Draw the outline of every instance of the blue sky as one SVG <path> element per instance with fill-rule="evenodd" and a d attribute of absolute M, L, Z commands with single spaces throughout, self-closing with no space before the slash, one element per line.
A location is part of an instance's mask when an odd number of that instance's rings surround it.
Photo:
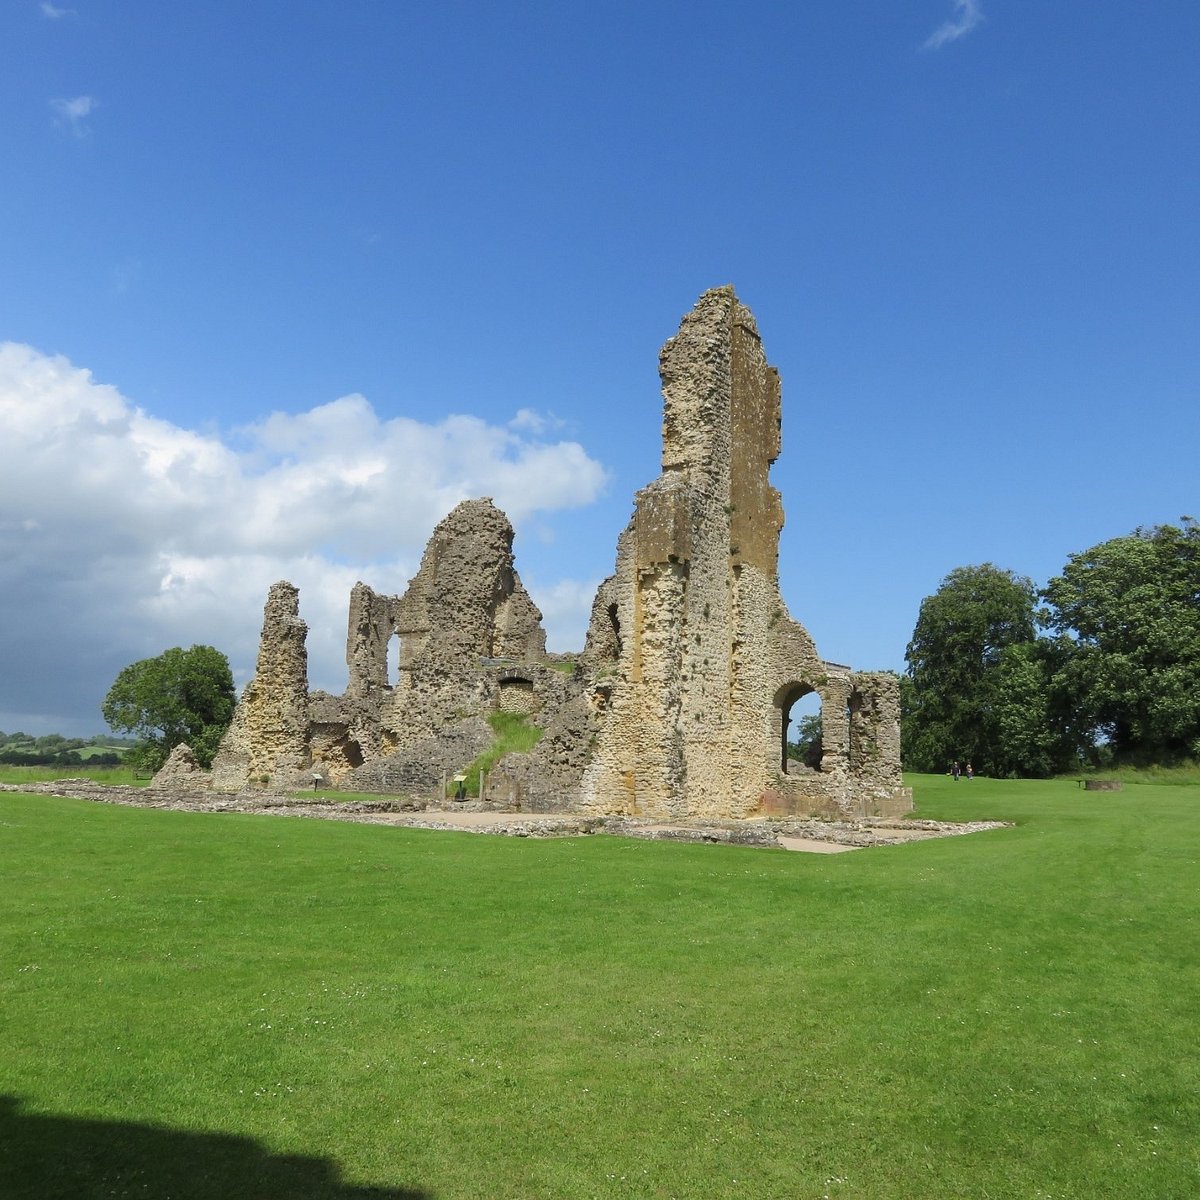
<path fill-rule="evenodd" d="M 119 667 L 172 645 L 211 642 L 228 652 L 241 682 L 251 673 L 266 586 L 282 576 L 300 585 L 316 685 L 341 690 L 346 596 L 354 579 L 401 591 L 437 518 L 463 496 L 492 493 L 516 521 L 518 564 L 559 649 L 580 645 L 593 586 L 609 572 L 635 490 L 658 474 L 661 412 L 656 352 L 703 289 L 730 282 L 753 311 L 784 388 L 784 451 L 772 474 L 788 515 L 780 555 L 783 595 L 829 660 L 900 670 L 920 602 L 954 566 L 991 561 L 1044 583 L 1073 553 L 1134 528 L 1196 513 L 1200 432 L 1199 7 L 1193 0 L 1067 4 L 1012 0 L 829 0 L 823 3 L 458 3 L 9 0 L 0 16 L 0 728 L 100 730 L 99 702 Z"/>

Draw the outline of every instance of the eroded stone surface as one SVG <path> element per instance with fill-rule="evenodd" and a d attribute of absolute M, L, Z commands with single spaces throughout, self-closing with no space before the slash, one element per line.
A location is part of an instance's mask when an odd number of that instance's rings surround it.
<path fill-rule="evenodd" d="M 901 812 L 911 808 L 911 795 L 900 785 L 898 685 L 892 676 L 860 674 L 821 660 L 806 630 L 791 619 L 778 587 L 777 560 L 783 506 L 767 475 L 780 450 L 780 389 L 778 373 L 767 363 L 754 319 L 729 287 L 706 292 L 663 349 L 659 363 L 665 401 L 663 474 L 638 494 L 634 516 L 619 543 L 616 574 L 604 585 L 592 615 L 586 662 L 596 676 L 608 672 L 604 716 L 581 787 L 580 806 L 588 810 L 676 818 L 746 817 L 761 814 Z M 795 700 L 811 691 L 821 695 L 824 731 L 822 767 L 807 776 L 787 774 L 786 718 Z"/>
<path fill-rule="evenodd" d="M 305 787 L 314 775 L 350 790 L 404 792 L 442 800 L 444 779 L 464 769 L 491 741 L 489 713 L 519 714 L 545 730 L 533 751 L 505 756 L 492 773 L 487 794 L 526 811 L 616 815 L 671 821 L 896 814 L 912 807 L 900 777 L 898 680 L 890 674 L 862 673 L 822 660 L 806 630 L 791 618 L 779 590 L 777 563 L 783 508 L 768 472 L 780 451 L 781 398 L 779 375 L 767 362 L 754 318 L 727 286 L 703 294 L 659 356 L 664 400 L 662 475 L 637 494 L 632 521 L 618 540 L 615 572 L 597 591 L 585 648 L 574 665 L 546 653 L 541 618 L 514 569 L 511 524 L 489 499 L 463 502 L 437 526 L 409 588 L 399 597 L 381 596 L 360 582 L 351 594 L 347 641 L 348 688 L 342 696 L 308 692 L 296 589 L 280 582 L 268 596 L 258 667 L 214 765 L 214 788 Z M 788 768 L 785 739 L 791 705 L 812 691 L 822 699 L 823 743 L 819 769 Z M 389 643 L 399 639 L 397 678 L 389 678 Z"/>
<path fill-rule="evenodd" d="M 213 785 L 223 790 L 238 790 L 252 781 L 263 786 L 293 786 L 310 764 L 306 635 L 308 627 L 299 616 L 298 589 L 284 580 L 271 587 L 266 604 L 255 676 L 246 687 L 213 764 Z"/>
<path fill-rule="evenodd" d="M 198 785 L 203 787 L 207 778 L 207 773 L 198 761 L 190 746 L 182 742 L 173 748 L 166 761 L 152 779 L 150 786 L 155 789 L 187 789 Z"/>

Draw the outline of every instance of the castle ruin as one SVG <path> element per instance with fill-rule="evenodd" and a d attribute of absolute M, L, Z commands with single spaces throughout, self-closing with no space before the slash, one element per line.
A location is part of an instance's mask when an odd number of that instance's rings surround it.
<path fill-rule="evenodd" d="M 344 790 L 443 797 L 445 777 L 460 774 L 495 741 L 489 715 L 501 711 L 527 718 L 543 731 L 532 751 L 504 756 L 489 776 L 484 800 L 524 810 L 633 815 L 673 820 L 795 816 L 897 816 L 912 808 L 900 775 L 898 678 L 891 674 L 859 672 L 822 660 L 806 630 L 791 618 L 779 590 L 777 563 L 783 509 L 768 472 L 780 451 L 781 399 L 779 375 L 766 361 L 753 315 L 727 286 L 704 293 L 659 355 L 664 399 L 662 474 L 637 494 L 632 519 L 618 540 L 615 572 L 597 590 L 584 650 L 578 655 L 548 655 L 540 615 L 515 571 L 509 520 L 487 498 L 463 502 L 438 524 L 405 594 L 385 597 L 359 582 L 351 593 L 347 645 L 348 685 L 342 696 L 308 690 L 304 624 L 293 585 L 278 582 L 268 595 L 257 667 L 213 765 L 212 787 L 226 792 L 256 786 L 293 790 L 321 779 Z M 787 758 L 787 732 L 793 704 L 811 692 L 821 700 L 822 742 L 819 765 L 808 767 Z M 399 637 L 399 669 L 389 678 L 388 647 Z"/>

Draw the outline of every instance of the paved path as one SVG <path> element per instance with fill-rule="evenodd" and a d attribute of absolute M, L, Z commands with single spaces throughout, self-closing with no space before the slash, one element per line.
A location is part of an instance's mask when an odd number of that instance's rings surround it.
<path fill-rule="evenodd" d="M 862 849 L 863 847 L 801 837 L 793 837 L 779 834 L 777 841 L 785 850 L 825 854 L 834 854 Z"/>

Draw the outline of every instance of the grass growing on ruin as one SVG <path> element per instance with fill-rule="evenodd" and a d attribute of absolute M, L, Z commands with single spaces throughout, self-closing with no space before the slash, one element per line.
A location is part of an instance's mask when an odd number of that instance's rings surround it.
<path fill-rule="evenodd" d="M 512 839 L 267 817 L 154 811 L 0 793 L 0 1094 L 0 1194 L 8 1198 L 143 1196 L 373 1199 L 499 1197 L 1060 1198 L 1155 1198 L 1197 1195 L 1200 1071 L 1193 1040 L 1200 1021 L 1199 899 L 1200 793 L 1153 784 L 1119 793 L 1085 793 L 1070 783 L 963 781 L 916 779 L 921 816 L 1007 818 L 1017 826 L 987 834 L 830 856 L 604 838 Z"/>
<path fill-rule="evenodd" d="M 527 752 L 535 747 L 543 735 L 543 729 L 531 723 L 526 715 L 501 711 L 491 711 L 486 718 L 495 735 L 495 740 L 489 748 L 471 762 L 465 769 L 466 780 L 464 785 L 467 795 L 479 797 L 481 773 L 490 773 L 495 765 L 505 754 Z M 452 794 L 457 785 L 449 785 L 447 794 Z"/>

